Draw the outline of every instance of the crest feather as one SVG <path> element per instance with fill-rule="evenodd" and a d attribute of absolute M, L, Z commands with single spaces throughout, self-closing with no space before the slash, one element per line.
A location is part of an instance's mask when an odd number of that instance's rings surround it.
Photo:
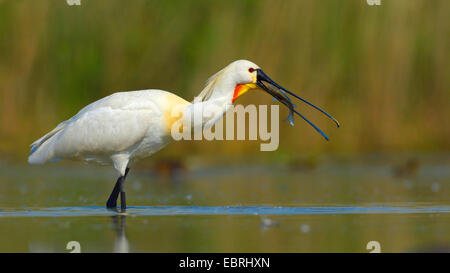
<path fill-rule="evenodd" d="M 226 69 L 226 67 L 216 73 L 210 77 L 208 79 L 204 88 L 200 93 L 199 95 L 194 98 L 194 102 L 200 102 L 208 100 L 210 98 L 215 86 L 217 83 L 218 79 L 222 76 Z"/>

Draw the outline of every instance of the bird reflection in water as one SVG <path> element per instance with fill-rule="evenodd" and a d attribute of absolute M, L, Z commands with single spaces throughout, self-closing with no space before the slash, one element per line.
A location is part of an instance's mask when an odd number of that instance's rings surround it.
<path fill-rule="evenodd" d="M 116 239 L 114 245 L 114 252 L 117 253 L 128 253 L 129 251 L 129 243 L 126 234 L 126 215 L 120 214 L 116 215 L 111 216 L 112 222 L 113 227 L 116 232 Z"/>

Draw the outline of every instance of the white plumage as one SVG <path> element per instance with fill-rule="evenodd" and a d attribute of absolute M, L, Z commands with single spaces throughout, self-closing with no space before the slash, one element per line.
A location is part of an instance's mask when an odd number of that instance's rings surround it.
<path fill-rule="evenodd" d="M 122 176 L 130 160 L 151 155 L 159 150 L 169 143 L 170 135 L 166 128 L 164 114 L 168 112 L 178 98 L 182 103 L 182 99 L 168 92 L 160 90 L 143 90 L 141 91 L 121 92 L 113 94 L 88 105 L 70 119 L 59 124 L 55 129 L 32 144 L 32 153 L 28 159 L 30 164 L 42 164 L 48 161 L 54 161 L 64 158 L 71 158 L 97 162 L 103 164 L 113 164 Z"/>
<path fill-rule="evenodd" d="M 230 64 L 209 79 L 206 86 L 196 98 L 191 103 L 169 92 L 161 90 L 146 90 L 115 93 L 88 105 L 71 118 L 61 123 L 53 130 L 32 144 L 31 154 L 27 160 L 32 164 L 41 164 L 62 159 L 75 159 L 96 162 L 102 164 L 112 164 L 120 175 L 107 203 L 107 208 L 115 208 L 119 192 L 121 196 L 121 208 L 125 210 L 125 197 L 124 182 L 130 166 L 138 159 L 152 155 L 167 145 L 171 140 L 171 129 L 173 124 L 181 119 L 193 116 L 206 107 L 210 106 L 214 111 L 203 117 L 201 126 L 206 127 L 211 126 L 225 114 L 235 100 L 250 89 L 261 88 L 276 98 L 280 102 L 289 107 L 290 111 L 302 116 L 293 109 L 293 104 L 284 91 L 306 102 L 306 101 L 275 83 L 254 63 L 244 60 L 239 60 Z M 303 117 L 308 122 L 322 134 L 326 137 L 319 129 Z M 174 116 L 174 110 L 183 114 Z M 327 115 L 332 118 L 322 110 L 307 102 Z M 268 88 L 262 81 L 271 86 Z"/>
<path fill-rule="evenodd" d="M 123 176 L 127 167 L 137 159 L 151 155 L 161 149 L 170 142 L 170 126 L 174 121 L 171 115 L 174 107 L 182 108 L 192 104 L 174 94 L 161 90 L 141 90 L 115 93 L 88 105 L 71 118 L 61 123 L 53 130 L 32 144 L 31 154 L 27 160 L 32 164 L 42 164 L 48 161 L 56 161 L 66 158 L 93 161 L 103 164 L 112 164 Z M 241 60 L 232 63 L 209 79 L 207 85 L 194 102 L 198 104 L 212 104 L 223 110 L 216 113 L 216 120 L 224 114 L 228 106 L 232 104 L 233 92 L 236 85 L 244 81 L 251 82 L 256 77 L 249 76 L 248 67 L 258 67 L 249 61 Z"/>

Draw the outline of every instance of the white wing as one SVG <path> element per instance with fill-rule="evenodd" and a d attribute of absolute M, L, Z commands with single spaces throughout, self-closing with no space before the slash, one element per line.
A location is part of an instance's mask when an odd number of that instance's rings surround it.
<path fill-rule="evenodd" d="M 164 103 L 164 97 L 170 93 L 160 90 L 144 90 L 138 91 L 116 93 L 97 101 L 85 107 L 70 119 L 61 123 L 52 131 L 32 144 L 32 150 L 28 161 L 33 164 L 41 164 L 47 161 L 62 158 L 69 158 L 108 157 L 114 154 L 127 152 L 142 141 L 151 129 L 159 130 L 162 120 L 161 107 Z"/>

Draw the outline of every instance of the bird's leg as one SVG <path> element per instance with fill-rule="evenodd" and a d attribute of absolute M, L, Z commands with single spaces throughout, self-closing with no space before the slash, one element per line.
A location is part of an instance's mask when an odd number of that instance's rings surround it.
<path fill-rule="evenodd" d="M 120 191 L 121 207 L 121 212 L 125 212 L 126 210 L 126 202 L 125 185 L 125 179 L 122 179 L 121 183 L 120 184 Z"/>
<path fill-rule="evenodd" d="M 117 180 L 117 181 L 107 201 L 106 205 L 108 209 L 116 209 L 117 205 L 117 199 L 119 191 L 120 182 L 123 178 L 123 176 L 120 176 Z"/>
<path fill-rule="evenodd" d="M 121 186 L 124 182 L 127 175 L 129 171 L 129 168 L 126 168 L 125 175 L 119 177 L 109 197 L 106 205 L 108 209 L 116 209 L 117 207 L 117 201 L 119 194 L 120 191 L 121 193 L 122 186 Z M 121 198 L 121 200 L 124 200 L 122 197 Z"/>

